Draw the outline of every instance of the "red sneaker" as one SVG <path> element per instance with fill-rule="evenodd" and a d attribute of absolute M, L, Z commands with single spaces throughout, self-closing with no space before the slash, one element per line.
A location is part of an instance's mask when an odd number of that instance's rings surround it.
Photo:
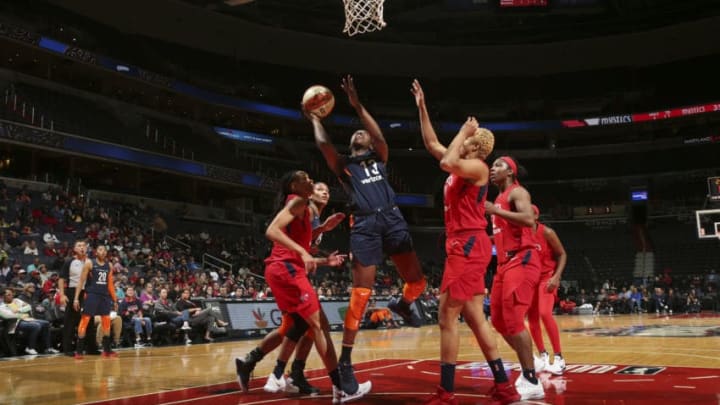
<path fill-rule="evenodd" d="M 521 400 L 521 395 L 517 391 L 514 385 L 508 381 L 503 383 L 495 383 L 489 394 L 490 395 L 494 405 L 505 405 L 513 403 Z"/>
<path fill-rule="evenodd" d="M 118 358 L 118 353 L 114 351 L 111 351 L 107 352 L 103 351 L 101 355 L 104 358 Z"/>
<path fill-rule="evenodd" d="M 427 405 L 458 405 L 459 403 L 453 392 L 448 392 L 440 386 L 437 387 L 437 392 L 430 397 L 424 404 Z"/>
<path fill-rule="evenodd" d="M 82 360 L 84 357 L 82 353 L 80 352 L 75 352 L 73 357 L 77 360 Z"/>

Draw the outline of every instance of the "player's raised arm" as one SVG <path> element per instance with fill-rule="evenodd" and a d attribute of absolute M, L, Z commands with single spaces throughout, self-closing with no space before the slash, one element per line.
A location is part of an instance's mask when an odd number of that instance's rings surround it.
<path fill-rule="evenodd" d="M 356 111 L 364 127 L 368 132 L 372 140 L 373 148 L 383 162 L 387 162 L 389 152 L 387 143 L 378 124 L 369 112 L 368 112 L 360 101 L 354 83 L 352 76 L 348 75 L 342 79 L 342 88 L 347 94 L 349 102 Z"/>
<path fill-rule="evenodd" d="M 447 149 L 440 143 L 432 125 L 426 106 L 424 92 L 418 80 L 416 78 L 412 84 L 411 92 L 413 93 L 419 114 L 420 127 L 423 140 L 425 146 L 432 156 L 439 160 L 441 160 Z"/>
<path fill-rule="evenodd" d="M 320 119 L 317 115 L 305 112 L 306 115 L 313 125 L 314 135 L 315 142 L 323 155 L 329 167 L 335 175 L 340 175 L 342 171 L 341 164 L 341 158 L 331 140 Z"/>
<path fill-rule="evenodd" d="M 440 167 L 445 171 L 470 180 L 484 184 L 487 183 L 489 175 L 489 169 L 482 159 L 468 159 L 461 156 L 462 149 L 471 147 L 465 142 L 469 139 L 475 136 L 479 129 L 477 121 L 474 117 L 469 117 L 453 140 L 440 161 Z"/>

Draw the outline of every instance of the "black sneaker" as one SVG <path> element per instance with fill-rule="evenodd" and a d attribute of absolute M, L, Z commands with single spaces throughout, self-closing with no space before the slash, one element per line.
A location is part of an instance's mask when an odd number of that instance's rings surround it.
<path fill-rule="evenodd" d="M 240 386 L 242 392 L 247 393 L 249 389 L 249 382 L 253 368 L 249 364 L 238 358 L 235 359 L 237 379 Z"/>
<path fill-rule="evenodd" d="M 396 302 L 390 303 L 388 306 L 389 309 L 398 315 L 403 319 L 405 325 L 415 327 L 421 327 L 421 322 L 419 318 L 415 316 L 410 307 L 404 300 L 401 299 Z"/>
<path fill-rule="evenodd" d="M 304 395 L 317 396 L 320 392 L 320 390 L 309 383 L 302 372 L 291 372 L 286 382 L 286 392 L 297 393 Z"/>
<path fill-rule="evenodd" d="M 356 379 L 354 374 L 354 370 L 352 364 L 348 363 L 338 363 L 338 369 L 340 376 L 341 388 L 344 393 L 351 395 L 358 391 L 358 383 Z"/>

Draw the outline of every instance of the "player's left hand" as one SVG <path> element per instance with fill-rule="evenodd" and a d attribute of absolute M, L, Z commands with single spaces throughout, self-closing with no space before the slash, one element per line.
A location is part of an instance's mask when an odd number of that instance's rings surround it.
<path fill-rule="evenodd" d="M 475 117 L 469 116 L 466 121 L 461 128 L 461 131 L 466 138 L 469 137 L 473 136 L 479 127 L 479 123 L 477 121 Z"/>
<path fill-rule="evenodd" d="M 354 81 L 351 75 L 347 75 L 342 81 L 341 87 L 345 92 L 347 94 L 349 103 L 355 108 L 361 105 L 354 83 Z"/>
<path fill-rule="evenodd" d="M 551 293 L 552 292 L 558 288 L 559 284 L 559 279 L 555 277 L 552 277 L 548 280 L 547 285 L 547 292 Z"/>
<path fill-rule="evenodd" d="M 485 201 L 485 209 L 486 213 L 492 215 L 496 214 L 497 210 L 495 205 L 491 202 L 487 201 Z"/>

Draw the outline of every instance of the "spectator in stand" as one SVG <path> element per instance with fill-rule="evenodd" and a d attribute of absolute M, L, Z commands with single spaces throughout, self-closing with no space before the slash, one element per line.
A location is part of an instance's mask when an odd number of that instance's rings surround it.
<path fill-rule="evenodd" d="M 58 256 L 58 252 L 55 246 L 55 242 L 49 241 L 51 242 L 47 242 L 43 250 L 43 254 L 46 256 L 50 257 L 54 257 Z"/>
<path fill-rule="evenodd" d="M 122 318 L 118 316 L 117 312 L 112 311 L 110 314 L 110 328 L 112 343 L 111 347 L 116 348 L 120 347 L 122 338 L 123 324 Z M 96 333 L 96 341 L 97 347 L 102 347 L 103 339 L 102 320 L 100 315 L 94 317 L 94 321 L 97 326 Z"/>
<path fill-rule="evenodd" d="M 675 312 L 683 310 L 681 298 L 674 292 L 676 291 L 672 288 L 668 288 L 667 303 L 670 316 Z"/>
<path fill-rule="evenodd" d="M 190 256 L 188 261 L 187 262 L 187 269 L 192 272 L 199 270 L 201 267 L 196 263 L 195 262 L 194 257 Z"/>
<path fill-rule="evenodd" d="M 150 318 L 143 315 L 143 311 L 142 302 L 136 297 L 134 287 L 128 286 L 125 292 L 125 298 L 120 302 L 119 309 L 119 314 L 122 316 L 124 324 L 132 326 L 135 333 L 135 348 L 140 348 L 151 342 L 152 328 L 152 322 Z M 145 330 L 145 343 L 143 343 L 142 334 Z"/>
<path fill-rule="evenodd" d="M 70 254 L 72 253 L 68 242 L 67 241 L 63 241 L 61 245 L 57 249 L 58 257 L 64 258 Z"/>
<path fill-rule="evenodd" d="M 146 283 L 145 288 L 140 297 L 140 301 L 142 302 L 143 306 L 150 305 L 154 305 L 155 301 L 156 303 L 157 298 L 154 294 L 154 290 L 153 285 L 152 283 Z"/>
<path fill-rule="evenodd" d="M 26 255 L 31 255 L 38 256 L 39 252 L 35 241 L 34 239 L 28 242 L 25 246 L 24 253 Z"/>
<path fill-rule="evenodd" d="M 700 301 L 693 290 L 691 290 L 688 294 L 686 302 L 686 313 L 700 313 L 701 311 L 701 305 Z"/>
<path fill-rule="evenodd" d="M 41 283 L 42 283 L 43 286 L 47 280 L 51 278 L 52 273 L 48 272 L 48 270 L 47 265 L 43 264 L 41 264 L 38 268 Z"/>
<path fill-rule="evenodd" d="M 164 288 L 160 290 L 160 295 L 155 305 L 155 315 L 157 320 L 161 322 L 164 321 L 170 323 L 184 331 L 190 330 L 192 328 L 189 324 L 190 317 L 189 310 L 178 311 L 175 307 L 175 303 L 168 298 L 168 290 Z M 190 344 L 190 340 L 186 337 L 186 344 Z"/>
<path fill-rule="evenodd" d="M 655 310 L 656 314 L 663 313 L 667 313 L 669 308 L 667 304 L 667 298 L 663 289 L 664 288 L 657 286 L 659 287 L 655 287 L 653 296 L 652 296 L 650 301 L 651 305 L 651 308 Z"/>
<path fill-rule="evenodd" d="M 212 327 L 217 324 L 217 325 L 223 327 L 228 325 L 216 317 L 211 308 L 203 309 L 190 300 L 190 290 L 186 287 L 182 292 L 180 299 L 176 302 L 175 307 L 180 313 L 187 310 L 190 316 L 189 324 L 193 327 L 202 327 L 204 332 L 204 340 L 207 342 L 212 342 L 211 331 Z"/>
<path fill-rule="evenodd" d="M 3 256 L 0 260 L 0 284 L 6 284 L 10 280 L 7 275 L 13 275 L 12 269 L 8 262 L 8 258 L 7 256 Z"/>
<path fill-rule="evenodd" d="M 631 285 L 630 303 L 631 313 L 635 312 L 639 313 L 643 312 L 642 304 L 643 300 L 642 293 L 635 287 Z"/>
<path fill-rule="evenodd" d="M 57 273 L 52 273 L 45 283 L 43 283 L 42 287 L 42 291 L 43 295 L 42 295 L 41 299 L 53 297 L 57 291 L 58 287 L 58 280 L 59 278 Z"/>
<path fill-rule="evenodd" d="M 26 283 L 23 287 L 22 292 L 16 297 L 29 305 L 31 309 L 28 316 L 38 319 L 43 319 L 45 310 L 40 301 L 37 291 L 38 289 L 34 283 Z"/>
<path fill-rule="evenodd" d="M 577 304 L 568 297 L 566 297 L 559 302 L 559 305 L 562 312 L 566 314 L 573 314 Z"/>
<path fill-rule="evenodd" d="M 16 285 L 24 284 L 27 280 L 27 271 L 17 265 L 17 276 L 13 278 L 12 283 L 13 284 L 18 284 Z M 6 284 L 11 285 L 11 281 Z"/>
<path fill-rule="evenodd" d="M 20 238 L 19 231 L 16 231 L 11 228 L 9 232 L 8 237 L 6 241 L 8 245 L 12 248 L 14 248 L 22 245 L 22 242 Z"/>
<path fill-rule="evenodd" d="M 601 289 L 596 298 L 596 303 L 593 312 L 593 314 L 597 315 L 601 313 L 601 311 L 607 311 L 609 314 L 609 307 L 610 309 L 607 292 L 605 288 L 601 288 Z"/>
<path fill-rule="evenodd" d="M 27 337 L 28 343 L 25 352 L 29 355 L 37 355 L 39 351 L 38 342 L 38 337 L 41 338 L 46 353 L 51 354 L 56 354 L 60 352 L 51 346 L 50 325 L 48 321 L 34 319 L 29 315 L 32 309 L 30 305 L 19 299 L 14 297 L 13 289 L 7 288 L 3 290 L 3 302 L 0 306 L 0 316 L 3 319 L 18 319 L 14 330 L 23 332 Z"/>

